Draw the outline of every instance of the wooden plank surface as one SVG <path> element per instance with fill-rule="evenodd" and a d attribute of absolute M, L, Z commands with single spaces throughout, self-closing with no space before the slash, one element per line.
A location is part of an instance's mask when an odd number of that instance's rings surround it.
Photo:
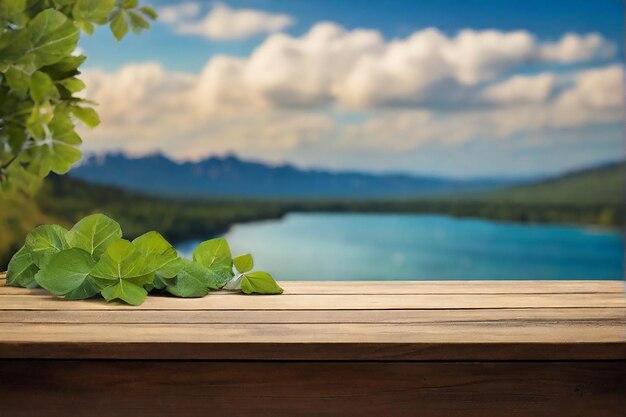
<path fill-rule="evenodd" d="M 622 325 L 626 324 L 625 310 L 617 308 L 536 308 L 534 309 L 510 309 L 392 310 L 293 310 L 288 313 L 278 310 L 247 311 L 243 310 L 204 310 L 194 311 L 172 310 L 89 310 L 80 311 L 70 310 L 55 310 L 51 311 L 33 310 L 0 310 L 0 323 L 13 324 L 29 323 L 50 324 L 54 323 L 103 324 L 225 324 L 233 323 L 248 324 L 300 323 L 304 324 L 361 323 L 417 323 L 427 324 L 438 323 L 492 323 L 501 325 L 574 323 L 593 325 Z"/>
<path fill-rule="evenodd" d="M 230 292 L 216 292 L 200 299 L 181 299 L 162 296 L 149 298 L 142 306 L 136 307 L 101 300 L 67 301 L 41 291 L 0 286 L 0 358 L 57 358 L 176 359 L 182 356 L 195 359 L 323 360 L 469 360 L 626 359 L 626 306 L 623 283 L 615 281 L 570 281 L 454 282 L 367 282 L 283 283 L 285 294 L 278 296 L 247 296 Z"/>
<path fill-rule="evenodd" d="M 252 362 L 144 361 L 6 361 L 0 361 L 0 413 L 9 417 L 83 417 L 167 417 L 174 416 L 197 417 L 215 416 L 258 417 L 362 417 L 366 416 L 485 417 L 622 417 L 626 404 L 626 362 L 581 362 L 574 364 L 559 362 L 442 363 L 340 362 Z"/>
<path fill-rule="evenodd" d="M 83 300 L 79 301 L 62 299 L 46 294 L 20 295 L 5 295 L 0 300 L 2 310 L 141 310 L 187 310 L 191 311 L 206 310 L 342 310 L 387 309 L 403 310 L 412 309 L 450 309 L 507 308 L 626 308 L 626 301 L 623 294 L 599 293 L 593 294 L 476 294 L 469 295 L 457 294 L 398 295 L 378 294 L 331 295 L 304 295 L 249 296 L 238 294 L 211 294 L 202 298 L 185 299 L 170 297 L 148 297 L 142 305 L 136 307 L 117 303 L 105 303 L 100 299 Z"/>
<path fill-rule="evenodd" d="M 151 297 L 139 308 L 100 300 L 66 301 L 37 290 L 4 287 L 0 281 L 0 414 L 13 417 L 66 416 L 69 410 L 77 417 L 239 416 L 316 416 L 353 416 L 510 417 L 546 416 L 621 417 L 626 406 L 626 306 L 623 283 L 614 281 L 434 282 L 284 283 L 284 296 L 249 296 L 221 291 L 199 299 Z"/>
<path fill-rule="evenodd" d="M 573 280 L 556 281 L 546 280 L 525 280 L 521 281 L 509 280 L 500 281 L 490 280 L 488 281 L 347 281 L 325 282 L 293 281 L 281 281 L 280 285 L 284 288 L 286 294 L 399 294 L 523 294 L 579 293 L 624 293 L 624 285 L 623 281 Z M 5 273 L 0 272 L 0 294 L 29 294 L 33 291 L 38 292 L 46 292 L 42 290 L 32 290 L 15 287 L 3 286 L 6 279 Z"/>

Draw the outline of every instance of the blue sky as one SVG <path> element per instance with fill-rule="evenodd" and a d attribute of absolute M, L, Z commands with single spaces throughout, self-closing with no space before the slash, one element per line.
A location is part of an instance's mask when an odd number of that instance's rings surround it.
<path fill-rule="evenodd" d="M 567 32 L 587 33 L 596 31 L 616 43 L 622 51 L 624 34 L 623 25 L 624 6 L 621 0 L 518 0 L 513 1 L 491 0 L 395 0 L 391 2 L 368 0 L 335 1 L 331 0 L 239 0 L 226 2 L 231 7 L 256 8 L 271 12 L 290 14 L 296 18 L 295 24 L 285 30 L 286 34 L 301 35 L 318 21 L 334 21 L 349 29 L 358 28 L 371 28 L 379 30 L 388 38 L 403 37 L 417 30 L 429 27 L 436 27 L 449 35 L 466 28 L 480 29 L 527 30 L 544 39 L 555 39 Z M 137 37 L 128 35 L 121 48 L 106 29 L 101 27 L 94 36 L 84 36 L 80 44 L 89 54 L 88 65 L 111 69 L 117 68 L 129 62 L 144 60 L 155 60 L 163 63 L 168 69 L 198 72 L 212 54 L 221 53 L 243 56 L 247 55 L 263 40 L 263 36 L 256 36 L 250 39 L 225 42 L 208 42 L 203 38 L 191 37 L 183 39 L 171 35 L 171 30 L 157 23 L 151 31 Z M 182 2 L 157 0 L 147 3 L 156 7 Z M 215 2 L 200 1 L 206 8 Z"/>
<path fill-rule="evenodd" d="M 161 151 L 176 159 L 197 159 L 214 154 L 236 153 L 245 158 L 310 167 L 426 173 L 454 176 L 541 175 L 623 157 L 622 104 L 615 92 L 622 94 L 623 4 L 620 0 L 572 1 L 411 0 L 367 1 L 234 0 L 225 2 L 151 2 L 162 14 L 151 30 L 139 36 L 130 35 L 118 44 L 104 27 L 80 42 L 87 56 L 88 97 L 99 102 L 104 125 L 86 135 L 88 152 L 124 151 L 135 154 Z"/>

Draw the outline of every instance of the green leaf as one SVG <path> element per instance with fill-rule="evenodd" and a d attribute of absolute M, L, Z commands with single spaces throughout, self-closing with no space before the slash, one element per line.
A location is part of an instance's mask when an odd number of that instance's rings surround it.
<path fill-rule="evenodd" d="M 166 264 L 157 270 L 156 273 L 159 276 L 163 278 L 172 278 L 176 276 L 182 269 L 184 265 L 184 259 L 177 257 L 176 259 Z"/>
<path fill-rule="evenodd" d="M 102 255 L 110 244 L 122 237 L 122 232 L 119 224 L 112 219 L 102 214 L 94 214 L 84 218 L 74 225 L 67 234 L 67 241 L 71 247 L 83 249 L 92 255 L 95 261 L 99 260 Z"/>
<path fill-rule="evenodd" d="M 252 270 L 254 265 L 252 255 L 248 254 L 244 254 L 246 255 L 241 255 L 234 258 L 233 261 L 235 268 L 241 273 L 248 272 Z"/>
<path fill-rule="evenodd" d="M 16 16 L 24 12 L 26 5 L 26 0 L 0 0 L 0 19 L 5 18 L 12 20 Z"/>
<path fill-rule="evenodd" d="M 29 73 L 20 67 L 16 66 L 10 66 L 8 70 L 5 73 L 6 80 L 12 90 L 21 97 L 25 97 L 30 89 L 31 85 L 31 77 Z"/>
<path fill-rule="evenodd" d="M 35 59 L 35 64 L 39 67 L 45 65 L 54 64 L 73 52 L 76 48 L 79 37 L 79 29 L 62 13 L 53 9 L 46 9 L 38 14 L 29 22 L 27 30 L 29 39 L 32 45 L 29 52 L 32 53 Z"/>
<path fill-rule="evenodd" d="M 94 277 L 111 280 L 128 280 L 136 277 L 135 283 L 136 285 L 149 283 L 150 278 L 146 276 L 151 274 L 152 271 L 142 255 L 129 240 L 119 239 L 110 243 L 91 272 Z"/>
<path fill-rule="evenodd" d="M 89 274 L 80 286 L 64 295 L 64 299 L 75 300 L 79 300 L 91 298 L 95 296 L 101 292 L 106 287 L 108 283 L 100 279 L 94 277 Z"/>
<path fill-rule="evenodd" d="M 40 71 L 36 71 L 31 78 L 31 90 L 30 88 L 31 98 L 37 103 L 41 102 L 45 99 L 52 98 L 58 98 L 59 94 L 52 80 L 49 75 Z"/>
<path fill-rule="evenodd" d="M 110 23 L 110 28 L 112 33 L 118 42 L 127 34 L 129 28 L 128 23 L 126 19 L 126 14 L 122 9 L 115 14 Z"/>
<path fill-rule="evenodd" d="M 37 284 L 35 280 L 35 276 L 39 269 L 34 263 L 32 259 L 30 250 L 24 245 L 18 252 L 16 252 L 9 262 L 7 272 L 7 285 L 14 286 L 19 286 L 27 288 L 36 288 Z"/>
<path fill-rule="evenodd" d="M 108 21 L 108 17 L 115 7 L 115 0 L 77 0 L 72 10 L 73 15 L 76 20 L 86 22 L 98 24 L 104 24 Z"/>
<path fill-rule="evenodd" d="M 148 287 L 146 286 L 153 287 L 154 279 L 154 274 L 153 272 L 149 272 L 147 273 L 139 276 L 126 278 L 125 281 L 129 282 L 138 286 Z"/>
<path fill-rule="evenodd" d="M 43 225 L 35 228 L 27 235 L 25 245 L 30 252 L 34 264 L 41 268 L 43 268 L 49 260 L 51 256 L 69 247 L 66 238 L 67 230 L 59 225 Z"/>
<path fill-rule="evenodd" d="M 0 71 L 5 70 L 8 65 L 12 64 L 22 66 L 25 70 L 27 66 L 30 72 L 36 68 L 34 62 L 34 56 L 29 54 L 31 47 L 31 43 L 26 30 L 4 31 L 0 37 Z"/>
<path fill-rule="evenodd" d="M 110 244 L 96 265 L 91 271 L 91 275 L 97 278 L 109 281 L 110 285 L 104 288 L 101 293 L 104 298 L 108 301 L 115 299 L 120 299 L 132 305 L 138 305 L 142 303 L 147 295 L 147 291 L 143 287 L 153 285 L 154 275 L 151 271 L 149 266 L 145 261 L 142 254 L 135 247 L 131 242 L 123 239 L 119 239 Z"/>
<path fill-rule="evenodd" d="M 98 114 L 93 108 L 87 107 L 72 106 L 71 110 L 74 115 L 89 127 L 93 128 L 100 124 L 100 120 Z"/>
<path fill-rule="evenodd" d="M 37 169 L 37 173 L 41 176 L 45 176 L 51 171 L 60 174 L 64 174 L 71 168 L 73 164 L 80 160 L 81 153 L 77 146 L 82 142 L 79 136 L 74 130 L 74 126 L 67 112 L 64 109 L 56 107 L 52 121 L 48 125 L 48 132 L 44 132 L 46 136 L 44 140 L 30 150 L 32 161 L 31 165 Z"/>
<path fill-rule="evenodd" d="M 149 29 L 150 25 L 146 19 L 139 13 L 134 11 L 128 12 L 130 20 L 130 25 L 133 31 L 138 34 L 145 29 Z"/>
<path fill-rule="evenodd" d="M 138 0 L 124 0 L 122 4 L 123 6 L 123 8 L 127 9 L 136 8 L 138 5 Z"/>
<path fill-rule="evenodd" d="M 116 283 L 117 284 L 104 288 L 101 293 L 105 300 L 109 302 L 114 300 L 119 299 L 131 305 L 137 306 L 142 304 L 147 296 L 147 291 L 142 286 L 138 286 L 128 281 L 121 280 Z"/>
<path fill-rule="evenodd" d="M 31 45 L 26 30 L 13 30 L 9 31 L 4 31 L 0 37 L 0 71 L 4 71 L 8 65 L 15 64 L 18 60 L 22 59 L 27 55 Z M 2 15 L 0 15 L 0 19 L 2 19 Z"/>
<path fill-rule="evenodd" d="M 46 132 L 43 125 L 47 125 L 52 119 L 54 117 L 52 113 L 52 107 L 49 103 L 45 103 L 38 106 L 33 106 L 30 114 L 26 122 L 26 127 L 29 133 L 37 140 L 43 140 L 46 136 Z"/>
<path fill-rule="evenodd" d="M 101 290 L 94 285 L 95 281 L 89 275 L 96 263 L 88 252 L 77 248 L 72 248 L 63 250 L 53 255 L 45 266 L 36 274 L 36 280 L 39 285 L 50 292 L 55 295 L 63 295 L 74 292 L 74 296 L 70 298 L 76 298 L 79 293 L 83 295 L 81 298 L 88 298 L 97 294 Z"/>
<path fill-rule="evenodd" d="M 178 260 L 178 254 L 171 244 L 165 240 L 161 234 L 155 231 L 151 231 L 142 235 L 135 239 L 132 243 L 143 256 L 145 261 L 153 271 L 157 271 L 163 278 L 172 278 L 177 275 L 183 265 Z"/>
<path fill-rule="evenodd" d="M 62 80 L 61 80 L 57 82 L 71 93 L 75 93 L 81 91 L 86 87 L 85 83 L 81 80 L 77 78 L 73 77 Z"/>
<path fill-rule="evenodd" d="M 67 233 L 67 241 L 71 247 L 86 250 L 97 262 L 110 244 L 122 237 L 122 229 L 118 222 L 104 215 L 98 213 L 84 218 L 74 225 Z"/>
<path fill-rule="evenodd" d="M 233 263 L 231 251 L 227 241 L 222 238 L 217 238 L 200 243 L 193 253 L 193 260 L 199 264 L 208 268 L 219 278 L 220 288 L 224 285 L 234 276 L 233 267 Z"/>
<path fill-rule="evenodd" d="M 208 294 L 210 285 L 211 286 L 215 284 L 210 281 L 211 273 L 209 269 L 197 263 L 180 257 L 183 265 L 182 269 L 174 280 L 169 281 L 166 290 L 171 294 L 180 297 L 201 297 Z"/>
<path fill-rule="evenodd" d="M 156 270 L 177 258 L 177 252 L 167 240 L 159 233 L 155 231 L 150 231 L 136 238 L 132 242 L 136 249 L 140 251 L 147 263 L 149 264 Z"/>
<path fill-rule="evenodd" d="M 243 279 L 241 283 L 241 289 L 244 293 L 249 294 L 255 293 L 260 294 L 280 294 L 284 291 L 276 282 L 269 273 L 261 271 L 256 271 L 243 274 Z"/>
<path fill-rule="evenodd" d="M 93 34 L 95 30 L 95 27 L 93 23 L 86 21 L 80 20 L 76 20 L 75 22 L 76 26 L 80 29 L 85 33 L 89 35 Z"/>
<path fill-rule="evenodd" d="M 159 290 L 164 290 L 167 286 L 175 283 L 175 277 L 173 278 L 167 278 L 161 277 L 157 274 L 155 273 L 153 285 L 153 288 Z M 149 291 L 151 291 L 151 289 L 147 288 L 145 288 Z"/>
<path fill-rule="evenodd" d="M 139 9 L 142 13 L 150 18 L 150 19 L 155 20 L 158 18 L 158 15 L 156 11 L 150 6 L 144 6 Z"/>
<path fill-rule="evenodd" d="M 56 63 L 54 64 L 42 67 L 41 70 L 49 75 L 54 80 L 60 80 L 75 76 L 79 74 L 78 67 L 86 60 L 86 56 L 82 55 L 75 56 L 71 55 L 65 57 Z"/>
<path fill-rule="evenodd" d="M 153 287 L 158 290 L 163 290 L 169 285 L 175 284 L 176 276 L 180 273 L 184 266 L 185 259 L 181 258 L 178 258 L 173 261 L 169 263 L 159 270 L 155 272 Z"/>

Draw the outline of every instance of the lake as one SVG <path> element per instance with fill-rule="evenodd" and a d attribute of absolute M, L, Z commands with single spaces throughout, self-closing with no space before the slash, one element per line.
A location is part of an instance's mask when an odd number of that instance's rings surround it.
<path fill-rule="evenodd" d="M 279 280 L 415 280 L 586 279 L 624 279 L 624 240 L 622 234 L 616 231 L 570 226 L 517 224 L 475 219 L 462 219 L 443 216 L 425 215 L 295 213 L 278 220 L 262 221 L 234 226 L 226 235 L 234 254 L 253 253 L 257 269 L 269 271 Z M 193 249 L 200 241 L 188 241 L 177 246 L 181 255 L 190 257 Z"/>

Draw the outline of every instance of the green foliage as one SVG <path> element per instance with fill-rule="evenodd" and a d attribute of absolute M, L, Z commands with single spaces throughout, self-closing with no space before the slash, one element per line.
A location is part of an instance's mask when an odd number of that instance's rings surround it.
<path fill-rule="evenodd" d="M 234 290 L 240 290 L 247 294 L 281 294 L 283 290 L 269 273 L 262 271 L 257 271 L 251 272 L 253 265 L 253 257 L 249 254 L 241 255 L 235 258 L 234 264 L 240 274 L 235 277 L 224 286 L 225 289 Z"/>
<path fill-rule="evenodd" d="M 111 301 L 115 299 L 120 299 L 131 305 L 138 305 L 142 304 L 148 294 L 143 285 L 153 285 L 154 277 L 154 271 L 139 251 L 129 240 L 119 239 L 109 245 L 105 252 L 90 273 L 95 277 L 110 283 L 102 291 L 102 295 L 107 301 Z"/>
<path fill-rule="evenodd" d="M 283 290 L 276 282 L 270 274 L 262 271 L 256 271 L 243 274 L 243 278 L 241 282 L 241 290 L 246 294 L 250 294 L 254 293 L 261 294 L 281 294 Z"/>
<path fill-rule="evenodd" d="M 78 148 L 82 139 L 75 133 L 75 122 L 80 121 L 90 127 L 95 127 L 100 121 L 90 103 L 75 95 L 86 86 L 78 77 L 85 56 L 72 56 L 78 45 L 81 30 L 87 34 L 92 34 L 96 26 L 108 24 L 114 36 L 119 40 L 128 32 L 129 26 L 136 34 L 150 27 L 149 20 L 154 20 L 157 16 L 153 9 L 147 6 L 139 7 L 138 1 L 119 0 L 0 0 L 0 95 L 0 195 L 16 190 L 34 192 L 43 178 L 51 172 L 63 174 L 82 156 Z"/>
<path fill-rule="evenodd" d="M 233 260 L 230 248 L 227 241 L 222 238 L 215 238 L 202 243 L 193 251 L 193 261 L 213 271 L 219 287 L 224 286 L 233 276 Z"/>
<path fill-rule="evenodd" d="M 238 272 L 243 273 L 248 272 L 252 270 L 254 266 L 252 255 L 248 254 L 244 254 L 246 255 L 241 255 L 234 258 L 233 261 L 234 265 Z"/>
<path fill-rule="evenodd" d="M 132 242 L 144 258 L 146 262 L 159 278 L 164 281 L 174 277 L 179 273 L 183 266 L 179 259 L 176 251 L 170 243 L 166 241 L 161 234 L 155 231 L 151 231 L 140 236 Z"/>
<path fill-rule="evenodd" d="M 574 204 L 584 206 L 604 204 L 609 205 L 624 205 L 624 191 L 626 187 L 626 163 L 617 163 L 601 167 L 581 171 L 533 184 L 514 187 L 507 189 L 490 193 L 485 197 L 490 201 L 497 201 L 521 204 Z"/>
<path fill-rule="evenodd" d="M 92 296 L 96 294 L 94 285 L 90 285 L 90 274 L 96 263 L 96 262 L 88 252 L 78 248 L 70 248 L 59 252 L 52 256 L 45 268 L 40 270 L 35 277 L 38 284 L 53 294 L 58 295 L 65 295 L 76 291 L 76 293 L 80 292 L 89 293 L 93 292 Z M 64 277 L 64 279 L 57 279 L 57 277 Z"/>
<path fill-rule="evenodd" d="M 180 297 L 201 297 L 207 294 L 210 289 L 217 289 L 215 283 L 211 282 L 212 273 L 210 269 L 193 261 L 181 258 L 181 262 L 182 268 L 175 278 L 169 281 L 166 287 L 166 291 L 173 295 Z"/>
<path fill-rule="evenodd" d="M 27 235 L 25 246 L 29 252 L 33 263 L 40 269 L 50 260 L 51 256 L 67 248 L 68 244 L 66 240 L 66 236 L 67 230 L 60 226 L 56 225 L 43 225 L 37 227 Z"/>
<path fill-rule="evenodd" d="M 38 286 L 35 280 L 35 276 L 39 269 L 33 262 L 31 252 L 24 246 L 16 253 L 8 264 L 7 279 L 7 285 L 18 286 L 29 288 L 35 288 Z"/>
<path fill-rule="evenodd" d="M 94 214 L 84 218 L 74 225 L 65 236 L 72 247 L 80 248 L 88 252 L 94 259 L 98 260 L 112 242 L 122 238 L 122 231 L 120 225 L 116 222 L 108 217 L 101 214 Z"/>
<path fill-rule="evenodd" d="M 233 276 L 233 259 L 227 242 L 223 239 L 214 239 L 201 243 L 194 252 L 194 261 L 180 258 L 174 248 L 162 235 L 155 231 L 148 232 L 131 241 L 123 239 L 120 225 L 112 219 L 102 214 L 95 214 L 82 219 L 69 230 L 57 225 L 45 225 L 34 228 L 27 236 L 25 245 L 14 255 L 9 264 L 7 275 L 7 284 L 29 288 L 41 287 L 58 296 L 63 296 L 68 299 L 87 299 L 99 294 L 107 301 L 120 300 L 132 305 L 141 305 L 151 290 L 164 291 L 179 297 L 200 297 L 223 287 Z M 252 255 L 236 257 L 239 272 L 246 271 L 241 289 L 245 293 L 273 294 L 283 292 L 270 275 L 263 272 L 248 272 L 252 267 Z"/>

